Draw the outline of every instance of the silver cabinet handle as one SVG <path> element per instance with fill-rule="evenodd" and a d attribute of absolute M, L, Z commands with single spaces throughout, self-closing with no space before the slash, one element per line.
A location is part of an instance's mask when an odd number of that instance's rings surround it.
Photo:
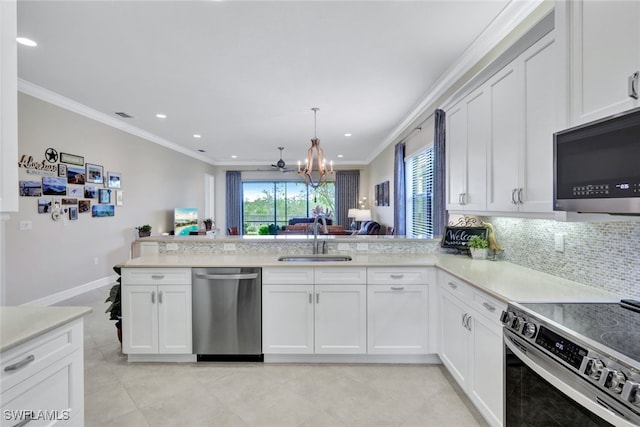
<path fill-rule="evenodd" d="M 452 282 L 448 282 L 448 285 L 453 289 L 457 289 L 458 285 Z"/>
<path fill-rule="evenodd" d="M 470 331 L 471 331 L 471 323 L 472 317 L 469 315 L 468 314 L 466 321 L 466 329 Z"/>
<path fill-rule="evenodd" d="M 629 97 L 636 99 L 640 98 L 639 97 L 638 85 L 640 77 L 640 72 L 637 71 L 630 76 L 629 75 L 628 82 L 628 93 Z"/>
<path fill-rule="evenodd" d="M 459 196 L 458 201 L 461 206 L 463 204 L 462 197 L 462 193 L 459 193 Z"/>
<path fill-rule="evenodd" d="M 517 192 L 517 198 L 518 204 L 523 204 L 523 198 L 522 196 L 523 192 L 523 188 L 519 188 Z"/>
<path fill-rule="evenodd" d="M 159 291 L 158 294 L 158 301 L 161 305 L 162 301 L 163 303 L 162 299 L 162 295 L 163 295 L 162 291 Z"/>
<path fill-rule="evenodd" d="M 308 295 L 309 304 L 312 304 L 313 303 L 312 294 L 313 293 L 309 292 Z"/>
<path fill-rule="evenodd" d="M 5 367 L 4 370 L 6 372 L 14 371 L 19 369 L 27 365 L 35 360 L 35 356 L 32 354 L 30 354 L 22 360 L 14 364 Z"/>
<path fill-rule="evenodd" d="M 403 286 L 399 286 L 397 287 L 391 286 L 391 290 L 396 291 L 400 291 L 404 290 L 404 287 Z"/>
<path fill-rule="evenodd" d="M 469 314 L 465 313 L 464 314 L 462 318 L 462 323 L 461 321 L 462 326 L 466 329 L 467 328 L 466 325 L 466 319 L 468 315 Z"/>
<path fill-rule="evenodd" d="M 482 302 L 484 303 L 482 304 L 484 308 L 491 312 L 493 312 L 497 309 L 494 306 L 486 302 Z"/>
<path fill-rule="evenodd" d="M 319 304 L 319 293 L 316 293 L 316 304 Z"/>
<path fill-rule="evenodd" d="M 163 274 L 155 274 L 150 277 L 154 280 L 160 280 L 164 278 L 166 276 Z"/>
<path fill-rule="evenodd" d="M 13 426 L 11 427 L 22 427 L 33 421 L 32 414 L 27 414 L 29 415 L 26 415 L 24 420 L 21 421 Z"/>
<path fill-rule="evenodd" d="M 201 279 L 219 280 L 234 279 L 242 280 L 245 279 L 256 279 L 259 275 L 256 273 L 248 273 L 246 274 L 196 274 L 195 277 Z"/>
<path fill-rule="evenodd" d="M 511 203 L 513 204 L 517 204 L 517 202 L 515 198 L 516 196 L 517 188 L 513 188 L 515 189 L 512 189 L 511 198 Z"/>
<path fill-rule="evenodd" d="M 465 205 L 466 203 L 466 193 L 462 192 L 464 193 L 460 193 L 459 198 L 459 202 L 461 205 Z"/>
<path fill-rule="evenodd" d="M 390 277 L 393 279 L 401 279 L 405 276 L 402 274 L 390 274 Z"/>
<path fill-rule="evenodd" d="M 155 291 L 152 291 L 151 296 L 151 300 L 152 304 L 155 304 Z"/>

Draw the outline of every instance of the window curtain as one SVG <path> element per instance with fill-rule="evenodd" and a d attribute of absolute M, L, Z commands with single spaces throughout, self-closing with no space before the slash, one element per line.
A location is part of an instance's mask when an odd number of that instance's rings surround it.
<path fill-rule="evenodd" d="M 445 112 L 440 109 L 436 109 L 434 117 L 435 122 L 434 127 L 434 172 L 433 195 L 433 232 L 434 236 L 442 236 L 447 222 L 446 201 L 446 190 L 445 186 L 446 178 L 446 156 L 445 143 L 446 137 L 445 126 Z"/>
<path fill-rule="evenodd" d="M 352 171 L 336 171 L 335 190 L 335 206 L 336 210 L 335 214 L 336 224 L 342 225 L 345 229 L 349 227 L 350 221 L 348 218 L 348 210 L 351 208 L 359 208 L 358 203 L 359 199 L 360 173 L 359 169 Z"/>
<path fill-rule="evenodd" d="M 394 224 L 395 234 L 402 236 L 406 235 L 406 211 L 405 207 L 406 203 L 405 172 L 405 162 L 404 164 L 405 147 L 404 142 L 400 142 L 395 145 L 394 172 Z"/>
<path fill-rule="evenodd" d="M 239 234 L 243 234 L 242 219 L 242 188 L 241 171 L 226 171 L 226 225 L 228 230 L 231 227 L 238 227 Z"/>

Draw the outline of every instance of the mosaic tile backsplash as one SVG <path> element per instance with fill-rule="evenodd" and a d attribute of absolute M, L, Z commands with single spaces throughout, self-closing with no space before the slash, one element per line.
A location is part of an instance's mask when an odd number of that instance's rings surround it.
<path fill-rule="evenodd" d="M 494 225 L 498 241 L 504 249 L 504 259 L 513 263 L 605 290 L 627 297 L 640 300 L 640 222 L 558 222 L 551 220 L 493 217 L 485 218 Z M 554 246 L 554 236 L 559 233 L 564 235 L 565 248 L 563 253 L 556 252 Z"/>

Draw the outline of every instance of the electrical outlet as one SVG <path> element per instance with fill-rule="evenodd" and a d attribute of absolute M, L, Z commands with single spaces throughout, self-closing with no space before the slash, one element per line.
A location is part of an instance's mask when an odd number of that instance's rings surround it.
<path fill-rule="evenodd" d="M 223 250 L 226 251 L 235 251 L 236 249 L 236 245 L 232 243 L 224 243 Z"/>
<path fill-rule="evenodd" d="M 178 249 L 178 244 L 176 243 L 167 243 L 166 246 L 166 250 L 169 251 L 177 251 Z"/>
<path fill-rule="evenodd" d="M 357 243 L 356 249 L 358 250 L 356 251 L 367 251 L 368 249 L 368 243 Z"/>
<path fill-rule="evenodd" d="M 341 251 L 346 251 L 350 250 L 350 244 L 348 243 L 338 243 L 338 250 Z"/>
<path fill-rule="evenodd" d="M 560 233 L 556 233 L 554 237 L 555 251 L 558 252 L 563 253 L 564 251 L 564 234 Z"/>
<path fill-rule="evenodd" d="M 21 231 L 25 231 L 32 230 L 32 221 L 20 221 L 19 226 L 19 230 Z"/>
<path fill-rule="evenodd" d="M 98 257 L 94 257 L 94 265 L 98 265 Z"/>

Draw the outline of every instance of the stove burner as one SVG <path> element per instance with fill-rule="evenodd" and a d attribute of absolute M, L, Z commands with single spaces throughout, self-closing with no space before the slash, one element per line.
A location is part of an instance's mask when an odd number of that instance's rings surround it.
<path fill-rule="evenodd" d="M 601 337 L 602 341 L 614 349 L 636 360 L 640 360 L 640 332 L 622 331 L 610 331 L 602 334 Z"/>

